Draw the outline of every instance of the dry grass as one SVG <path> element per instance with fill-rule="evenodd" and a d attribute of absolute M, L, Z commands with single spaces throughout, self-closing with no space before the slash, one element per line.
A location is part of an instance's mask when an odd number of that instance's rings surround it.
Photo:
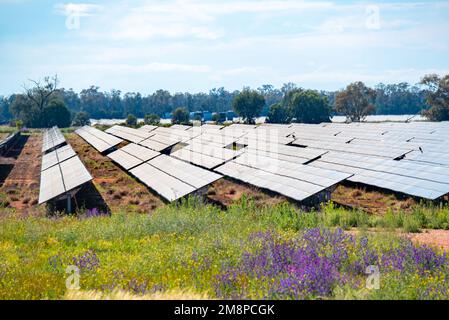
<path fill-rule="evenodd" d="M 364 189 L 339 185 L 332 194 L 332 200 L 337 203 L 347 206 L 360 209 L 369 213 L 381 215 L 385 214 L 389 210 L 396 212 L 402 211 L 407 213 L 412 211 L 413 206 L 417 203 L 411 198 L 401 199 L 390 193 L 384 193 L 380 191 L 371 191 Z"/>
<path fill-rule="evenodd" d="M 285 197 L 278 196 L 274 196 L 263 192 L 255 187 L 250 186 L 242 184 L 226 179 L 221 179 L 211 184 L 206 194 L 208 198 L 225 206 L 229 206 L 235 203 L 240 200 L 243 196 L 250 197 L 255 201 L 256 205 L 274 205 L 286 201 Z"/>
<path fill-rule="evenodd" d="M 196 293 L 190 290 L 171 290 L 163 292 L 158 292 L 150 294 L 138 295 L 129 292 L 118 290 L 108 293 L 93 290 L 89 291 L 70 290 L 65 293 L 64 299 L 69 300 L 210 300 L 210 298 L 205 294 Z"/>

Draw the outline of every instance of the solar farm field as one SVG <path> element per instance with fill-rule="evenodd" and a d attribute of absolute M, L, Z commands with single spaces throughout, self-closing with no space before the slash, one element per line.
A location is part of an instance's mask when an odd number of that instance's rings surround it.
<path fill-rule="evenodd" d="M 56 127 L 23 134 L 0 158 L 1 173 L 0 188 L 0 251 L 1 261 L 0 299 L 119 299 L 123 297 L 141 299 L 266 299 L 447 299 L 449 270 L 445 251 L 449 249 L 449 124 L 443 122 L 330 124 L 257 125 L 144 127 L 132 128 L 116 125 L 104 130 L 89 126 L 62 131 Z M 365 288 L 366 267 L 377 266 L 382 274 L 380 290 Z M 66 268 L 75 266 L 80 273 L 80 290 L 75 290 L 66 286 Z"/>

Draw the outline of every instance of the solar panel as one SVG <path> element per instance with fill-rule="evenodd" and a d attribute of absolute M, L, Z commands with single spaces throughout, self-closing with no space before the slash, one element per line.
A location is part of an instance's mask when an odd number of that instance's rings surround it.
<path fill-rule="evenodd" d="M 140 142 L 139 145 L 146 147 L 159 152 L 171 147 L 175 145 L 180 142 L 180 139 L 175 138 L 159 134 L 155 134 L 149 138 Z"/>
<path fill-rule="evenodd" d="M 105 132 L 93 127 L 89 126 L 85 126 L 81 128 L 90 133 L 96 137 L 104 141 L 110 145 L 113 146 L 120 144 L 123 140 Z"/>
<path fill-rule="evenodd" d="M 87 170 L 79 158 L 80 157 L 74 157 L 60 163 L 61 170 L 66 192 L 70 191 L 83 184 L 93 179 Z"/>
<path fill-rule="evenodd" d="M 64 146 L 59 148 L 54 151 L 51 152 L 44 155 L 43 154 L 42 161 L 42 165 L 41 170 L 45 170 L 55 165 L 72 157 L 76 156 L 75 152 L 70 145 L 66 145 Z"/>
<path fill-rule="evenodd" d="M 43 138 L 42 153 L 44 153 L 59 146 L 64 143 L 65 143 L 65 139 L 58 127 L 53 127 L 43 132 Z"/>
<path fill-rule="evenodd" d="M 320 169 L 303 165 L 257 155 L 249 154 L 243 154 L 237 158 L 234 162 L 243 165 L 258 169 L 279 175 L 293 178 L 318 185 L 325 188 L 328 188 L 350 177 L 350 175 L 336 171 Z"/>
<path fill-rule="evenodd" d="M 298 201 L 302 201 L 324 190 L 322 187 L 299 180 L 288 177 L 276 175 L 272 173 L 238 164 L 233 161 L 231 161 L 215 169 L 217 172 L 252 185 L 275 192 Z"/>
<path fill-rule="evenodd" d="M 130 154 L 119 149 L 107 155 L 112 160 L 117 163 L 125 169 L 128 170 L 142 163 L 143 163 L 143 161 L 131 155 Z"/>
<path fill-rule="evenodd" d="M 187 130 L 191 129 L 193 127 L 186 125 L 174 124 L 176 125 L 172 125 L 170 128 L 174 129 Z"/>
<path fill-rule="evenodd" d="M 39 204 L 43 203 L 63 195 L 93 179 L 78 157 L 75 156 L 45 170 L 41 171 L 40 191 L 39 198 Z"/>
<path fill-rule="evenodd" d="M 75 131 L 78 135 L 98 151 L 102 153 L 103 152 L 110 149 L 124 141 L 120 139 L 104 132 L 95 128 L 89 126 L 85 126 Z"/>
<path fill-rule="evenodd" d="M 147 161 L 159 155 L 160 153 L 139 145 L 131 143 L 124 147 L 119 150 L 121 150 L 143 161 Z"/>
<path fill-rule="evenodd" d="M 161 155 L 147 162 L 162 171 L 192 186 L 197 189 L 199 189 L 221 178 L 221 175 L 215 173 L 192 165 L 180 160 L 165 155 Z"/>
<path fill-rule="evenodd" d="M 40 189 L 39 200 L 39 204 L 41 204 L 59 196 L 65 193 L 65 189 L 61 173 L 59 166 L 54 166 L 42 172 L 41 171 Z"/>
<path fill-rule="evenodd" d="M 311 163 L 310 166 L 340 171 L 355 174 L 347 180 L 358 182 L 415 196 L 434 200 L 448 193 L 449 191 L 449 185 L 446 175 L 447 171 L 440 171 L 440 175 L 435 173 L 435 169 L 421 167 L 419 168 L 404 162 L 391 160 L 387 162 L 380 159 L 373 159 L 353 155 L 329 153 L 317 161 Z"/>
<path fill-rule="evenodd" d="M 141 127 L 137 130 L 141 130 L 146 132 L 150 132 L 156 129 L 157 127 L 158 129 L 158 126 L 152 125 L 145 125 Z"/>
<path fill-rule="evenodd" d="M 182 149 L 170 154 L 170 156 L 208 169 L 212 169 L 218 166 L 224 164 L 225 160 L 207 155 L 195 152 L 186 148 L 182 148 Z"/>
<path fill-rule="evenodd" d="M 138 143 L 149 137 L 153 135 L 151 132 L 147 132 L 143 130 L 140 130 L 132 128 L 116 125 L 106 130 L 106 132 L 126 140 L 134 143 Z"/>
<path fill-rule="evenodd" d="M 129 171 L 133 175 L 147 186 L 153 190 L 167 200 L 171 202 L 181 198 L 195 191 L 196 189 L 190 185 L 183 182 L 162 171 L 147 163 L 144 163 L 139 166 Z"/>

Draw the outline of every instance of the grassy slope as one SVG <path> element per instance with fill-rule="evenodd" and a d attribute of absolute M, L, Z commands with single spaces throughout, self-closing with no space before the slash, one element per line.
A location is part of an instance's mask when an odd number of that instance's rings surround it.
<path fill-rule="evenodd" d="M 0 220 L 0 299 L 22 298 L 29 299 L 63 298 L 66 293 L 65 281 L 68 276 L 65 271 L 66 266 L 76 263 L 87 265 L 81 276 L 81 289 L 86 290 L 106 291 L 118 289 L 134 293 L 173 290 L 215 298 L 213 284 L 216 276 L 224 266 L 238 264 L 243 252 L 252 250 L 248 237 L 255 232 L 268 230 L 277 232 L 287 239 L 293 238 L 298 230 L 320 226 L 386 226 L 391 224 L 395 227 L 405 219 L 397 217 L 372 218 L 359 212 L 351 212 L 328 205 L 319 213 L 303 213 L 285 203 L 274 207 L 256 208 L 251 201 L 243 200 L 225 212 L 213 206 L 204 205 L 192 198 L 180 206 L 172 205 L 158 209 L 151 215 L 117 213 L 109 217 L 82 218 L 78 217 L 46 218 L 33 217 L 22 219 L 6 215 Z M 448 223 L 448 210 L 422 209 L 416 212 L 426 212 L 427 219 Z M 433 217 L 441 216 L 439 220 Z"/>

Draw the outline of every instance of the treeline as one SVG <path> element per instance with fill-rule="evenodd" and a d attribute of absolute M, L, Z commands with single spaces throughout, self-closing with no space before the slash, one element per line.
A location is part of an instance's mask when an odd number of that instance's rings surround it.
<path fill-rule="evenodd" d="M 154 121 L 161 117 L 177 112 L 176 118 L 185 118 L 187 113 L 197 111 L 224 112 L 233 110 L 248 121 L 258 116 L 268 116 L 270 122 L 288 122 L 292 121 L 313 123 L 327 121 L 331 115 L 347 115 L 348 120 L 359 121 L 369 114 L 417 114 L 426 110 L 444 100 L 446 77 L 440 78 L 435 75 L 427 75 L 417 86 L 404 83 L 386 85 L 380 84 L 371 89 L 360 82 L 351 83 L 345 90 L 333 92 L 305 90 L 292 83 L 285 84 L 280 88 L 276 88 L 271 85 L 264 85 L 254 90 L 245 87 L 242 91 L 228 91 L 223 88 L 213 89 L 206 93 L 171 93 L 165 90 L 158 90 L 152 94 L 144 96 L 134 92 L 123 93 L 118 90 L 103 92 L 97 87 L 93 86 L 78 93 L 70 89 L 59 88 L 57 76 L 44 78 L 43 82 L 31 80 L 31 87 L 24 87 L 24 92 L 5 97 L 0 97 L 0 122 L 17 121 L 28 127 L 47 127 L 53 125 L 66 126 L 71 125 L 81 125 L 88 122 L 89 118 L 104 119 L 134 117 L 143 118 Z M 423 112 L 431 119 L 436 119 L 435 112 Z M 444 116 L 446 109 L 441 107 L 438 111 L 439 117 Z"/>

